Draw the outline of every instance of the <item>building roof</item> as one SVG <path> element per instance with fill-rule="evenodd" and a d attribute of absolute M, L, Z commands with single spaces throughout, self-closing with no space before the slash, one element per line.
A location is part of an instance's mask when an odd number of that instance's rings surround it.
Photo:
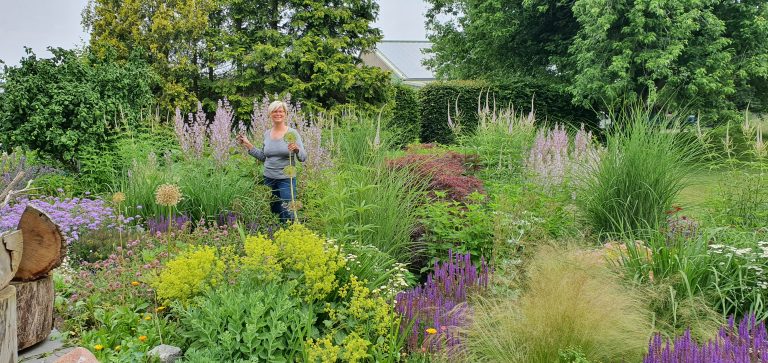
<path fill-rule="evenodd" d="M 424 50 L 431 47 L 433 43 L 426 41 L 407 41 L 385 40 L 380 42 L 376 46 L 376 52 L 393 70 L 399 78 L 406 80 L 434 80 L 435 78 L 433 73 L 423 65 L 423 60 L 429 57 L 424 54 Z"/>

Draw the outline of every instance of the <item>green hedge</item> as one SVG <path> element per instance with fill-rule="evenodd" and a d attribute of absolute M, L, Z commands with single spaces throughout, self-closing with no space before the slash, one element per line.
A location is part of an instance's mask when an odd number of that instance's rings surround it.
<path fill-rule="evenodd" d="M 419 139 L 421 127 L 419 109 L 419 103 L 417 97 L 417 91 L 412 87 L 402 84 L 394 84 L 394 91 L 392 117 L 388 125 L 389 129 L 392 134 L 392 141 L 397 146 L 404 146 Z"/>
<path fill-rule="evenodd" d="M 538 121 L 557 122 L 576 125 L 583 123 L 593 126 L 597 120 L 593 111 L 572 104 L 570 96 L 564 88 L 549 82 L 530 79 L 520 79 L 501 84 L 493 84 L 482 81 L 452 81 L 431 83 L 419 90 L 421 125 L 421 141 L 448 144 L 456 141 L 447 123 L 449 106 L 452 120 L 458 120 L 463 132 L 472 132 L 478 124 L 478 97 L 482 94 L 482 101 L 485 102 L 485 94 L 488 93 L 489 101 L 495 100 L 497 109 L 512 106 L 517 110 L 529 112 L 532 98 Z M 455 113 L 457 107 L 460 112 L 457 118 Z"/>

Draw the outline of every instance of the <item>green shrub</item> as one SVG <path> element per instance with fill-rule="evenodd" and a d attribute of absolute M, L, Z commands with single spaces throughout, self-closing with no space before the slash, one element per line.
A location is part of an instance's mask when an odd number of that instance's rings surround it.
<path fill-rule="evenodd" d="M 544 247 L 537 252 L 527 270 L 527 284 L 518 299 L 503 298 L 498 300 L 484 301 L 473 307 L 473 323 L 469 330 L 466 343 L 470 362 L 558 362 L 563 352 L 578 347 L 578 355 L 584 360 L 600 362 L 639 361 L 647 348 L 647 343 L 652 331 L 651 316 L 639 291 L 625 288 L 618 277 L 605 267 L 602 260 L 586 251 L 564 251 L 550 247 Z"/>
<path fill-rule="evenodd" d="M 490 258 L 492 253 L 494 230 L 494 221 L 491 210 L 484 202 L 486 197 L 480 193 L 474 192 L 469 197 L 469 202 L 447 201 L 438 201 L 424 205 L 419 212 L 421 217 L 420 221 L 425 230 L 419 240 L 424 243 L 425 254 L 428 260 L 424 270 L 431 268 L 435 262 L 444 260 L 446 251 L 450 250 L 463 254 L 470 253 L 474 262 L 479 263 L 481 257 Z"/>
<path fill-rule="evenodd" d="M 686 185 L 695 154 L 694 146 L 684 142 L 677 132 L 669 128 L 670 124 L 653 115 L 649 111 L 638 108 L 627 112 L 615 118 L 616 128 L 607 135 L 607 145 L 599 163 L 588 171 L 583 179 L 578 181 L 579 187 L 577 198 L 588 220 L 596 231 L 611 234 L 639 231 L 662 226 L 666 219 L 666 213 L 679 193 Z"/>
<path fill-rule="evenodd" d="M 420 135 L 421 141 L 426 143 L 433 142 L 448 144 L 455 142 L 455 136 L 448 124 L 449 113 L 454 123 L 460 124 L 463 131 L 473 131 L 479 122 L 477 116 L 478 98 L 488 87 L 486 83 L 474 81 L 454 81 L 450 82 L 442 82 L 430 83 L 419 90 L 419 97 L 421 128 Z"/>
<path fill-rule="evenodd" d="M 394 106 L 391 119 L 387 125 L 390 132 L 393 136 L 392 144 L 395 146 L 401 147 L 418 140 L 421 127 L 417 91 L 412 87 L 402 84 L 396 84 L 394 87 Z"/>

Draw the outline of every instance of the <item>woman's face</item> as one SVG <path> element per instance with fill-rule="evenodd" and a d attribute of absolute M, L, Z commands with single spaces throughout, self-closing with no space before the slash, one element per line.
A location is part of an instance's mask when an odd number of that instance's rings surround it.
<path fill-rule="evenodd" d="M 270 116 L 274 124 L 282 123 L 284 122 L 286 117 L 286 113 L 283 107 L 279 107 L 273 111 L 270 115 Z"/>

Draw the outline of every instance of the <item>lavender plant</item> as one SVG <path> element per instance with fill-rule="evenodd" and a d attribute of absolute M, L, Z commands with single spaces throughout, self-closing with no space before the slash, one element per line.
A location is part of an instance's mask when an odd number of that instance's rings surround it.
<path fill-rule="evenodd" d="M 491 271 L 483 258 L 478 266 L 472 263 L 470 254 L 455 254 L 449 250 L 449 258 L 443 263 L 435 263 L 433 273 L 429 275 L 425 283 L 410 290 L 397 294 L 395 310 L 402 316 L 401 333 L 406 335 L 408 349 L 414 352 L 425 351 L 432 352 L 461 350 L 461 344 L 460 329 L 466 326 L 470 312 L 466 304 L 468 291 L 487 288 Z"/>
<path fill-rule="evenodd" d="M 716 337 L 703 344 L 697 343 L 692 337 L 690 331 L 686 331 L 682 336 L 678 337 L 673 341 L 663 339 L 659 333 L 649 342 L 648 353 L 642 363 L 692 363 L 696 362 L 719 363 L 741 363 L 764 362 L 768 361 L 768 335 L 764 321 L 758 322 L 754 315 L 746 315 L 736 326 L 733 315 L 729 320 L 727 326 L 722 327 Z"/>

